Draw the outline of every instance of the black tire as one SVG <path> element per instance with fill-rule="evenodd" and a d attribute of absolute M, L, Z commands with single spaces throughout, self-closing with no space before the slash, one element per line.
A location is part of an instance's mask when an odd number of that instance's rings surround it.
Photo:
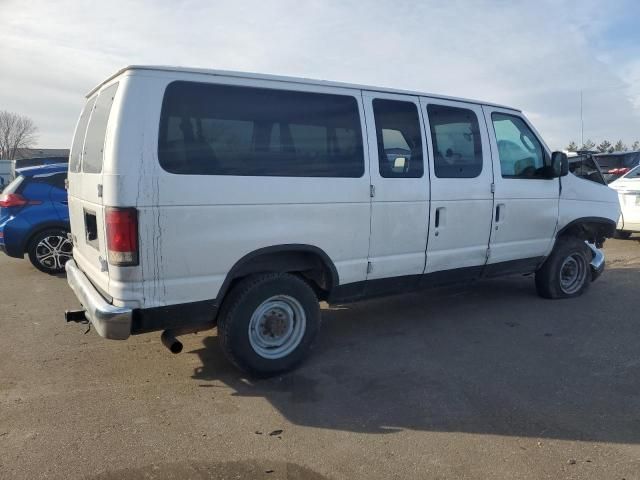
<path fill-rule="evenodd" d="M 625 240 L 630 238 L 632 234 L 632 232 L 619 230 L 616 230 L 614 236 L 616 238 Z"/>
<path fill-rule="evenodd" d="M 266 377 L 288 371 L 300 364 L 308 354 L 315 340 L 320 327 L 320 311 L 317 297 L 311 286 L 300 277 L 286 273 L 271 273 L 250 276 L 233 287 L 224 300 L 218 318 L 218 335 L 223 350 L 228 359 L 240 369 L 256 377 Z M 292 325 L 293 333 L 285 335 L 285 345 L 290 342 L 291 352 L 283 351 L 280 358 L 265 358 L 264 354 L 279 355 L 279 350 L 285 347 L 265 347 L 259 344 L 262 339 L 271 336 L 274 342 L 279 342 L 274 336 L 274 324 L 276 329 L 289 328 L 282 325 Z M 257 323 L 264 328 L 250 328 Z M 293 312 L 293 316 L 286 313 Z"/>
<path fill-rule="evenodd" d="M 574 237 L 558 239 L 552 252 L 540 269 L 536 272 L 535 281 L 538 294 L 542 297 L 551 299 L 576 297 L 582 295 L 588 288 L 592 279 L 590 263 L 592 259 L 591 251 L 584 241 Z M 568 280 L 573 277 L 572 273 L 574 269 L 577 271 L 574 283 Z"/>
<path fill-rule="evenodd" d="M 72 258 L 72 244 L 67 238 L 67 230 L 55 228 L 41 231 L 34 235 L 29 242 L 27 252 L 30 260 L 34 267 L 45 273 L 53 275 L 59 274 L 65 271 L 64 266 L 67 261 Z M 51 255 L 47 256 L 48 250 Z"/>

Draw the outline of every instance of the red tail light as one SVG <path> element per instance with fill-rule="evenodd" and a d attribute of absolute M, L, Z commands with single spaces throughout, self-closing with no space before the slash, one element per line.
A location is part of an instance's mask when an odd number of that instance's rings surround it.
<path fill-rule="evenodd" d="M 0 208 L 7 208 L 23 206 L 29 203 L 25 198 L 18 194 L 12 193 L 8 194 L 0 195 Z"/>
<path fill-rule="evenodd" d="M 606 173 L 611 174 L 622 175 L 628 173 L 630 170 L 630 168 L 623 167 L 621 168 L 617 168 L 611 169 Z"/>
<path fill-rule="evenodd" d="M 138 265 L 138 225 L 137 210 L 134 208 L 113 208 L 107 207 L 105 213 L 108 259 L 109 263 L 116 266 L 131 266 Z"/>

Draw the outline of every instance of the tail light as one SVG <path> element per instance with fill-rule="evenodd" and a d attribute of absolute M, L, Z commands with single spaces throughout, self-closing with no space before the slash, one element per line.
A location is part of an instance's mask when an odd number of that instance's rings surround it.
<path fill-rule="evenodd" d="M 138 247 L 138 221 L 137 210 L 134 208 L 114 208 L 108 207 L 105 212 L 106 234 L 107 238 L 108 260 L 111 265 L 118 266 L 133 266 L 138 265 L 139 258 Z"/>
<path fill-rule="evenodd" d="M 13 193 L 8 194 L 0 195 L 0 208 L 6 208 L 19 207 L 27 205 L 34 205 L 41 204 L 41 201 L 33 200 L 29 200 L 25 199 L 22 195 Z"/>
<path fill-rule="evenodd" d="M 611 169 L 606 173 L 610 174 L 621 175 L 628 173 L 630 170 L 630 168 L 622 167 L 623 168 L 617 168 Z"/>

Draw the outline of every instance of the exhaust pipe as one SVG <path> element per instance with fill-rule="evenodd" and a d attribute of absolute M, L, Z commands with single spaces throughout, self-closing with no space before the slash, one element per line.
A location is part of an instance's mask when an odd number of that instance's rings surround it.
<path fill-rule="evenodd" d="M 170 351 L 174 354 L 179 354 L 183 348 L 183 344 L 177 339 L 175 335 L 175 331 L 171 330 L 164 330 L 161 336 L 161 341 L 164 346 Z"/>
<path fill-rule="evenodd" d="M 85 314 L 85 310 L 65 310 L 65 318 L 66 322 L 71 322 L 82 323 L 86 324 L 88 321 Z"/>

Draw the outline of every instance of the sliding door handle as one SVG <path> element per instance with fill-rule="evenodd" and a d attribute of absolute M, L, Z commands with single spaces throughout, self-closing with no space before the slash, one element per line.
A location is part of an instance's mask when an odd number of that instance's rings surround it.
<path fill-rule="evenodd" d="M 503 204 L 497 204 L 495 210 L 495 224 L 498 224 L 504 221 L 506 212 L 506 206 Z"/>
<path fill-rule="evenodd" d="M 438 228 L 445 223 L 444 220 L 445 207 L 440 207 L 435 209 L 435 217 L 434 228 Z"/>

